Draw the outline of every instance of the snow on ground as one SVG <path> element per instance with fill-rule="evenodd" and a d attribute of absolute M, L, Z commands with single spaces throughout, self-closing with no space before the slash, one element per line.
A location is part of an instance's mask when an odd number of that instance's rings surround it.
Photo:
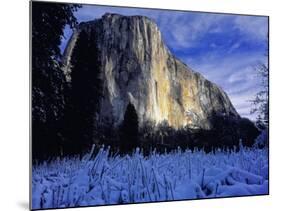
<path fill-rule="evenodd" d="M 109 156 L 109 148 L 101 148 L 97 154 L 90 153 L 85 155 L 82 160 L 75 158 L 68 158 L 58 159 L 49 163 L 45 163 L 38 165 L 34 165 L 32 171 L 32 209 L 49 208 L 58 208 L 78 206 L 90 206 L 108 204 L 116 204 L 172 200 L 206 198 L 249 195 L 268 194 L 268 152 L 266 148 L 262 149 L 252 148 L 242 148 L 239 152 L 231 151 L 224 152 L 219 150 L 215 152 L 206 154 L 205 152 L 197 150 L 191 152 L 190 150 L 182 151 L 178 149 L 170 153 L 159 154 L 154 151 L 148 157 L 144 157 L 141 151 L 138 149 L 131 155 L 121 157 L 120 155 Z"/>

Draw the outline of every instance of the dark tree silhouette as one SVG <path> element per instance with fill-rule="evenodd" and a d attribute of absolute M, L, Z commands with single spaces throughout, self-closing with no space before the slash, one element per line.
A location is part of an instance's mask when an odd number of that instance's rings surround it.
<path fill-rule="evenodd" d="M 67 148 L 70 153 L 77 153 L 81 154 L 84 150 L 90 147 L 93 143 L 93 139 L 97 128 L 96 127 L 97 114 L 99 109 L 99 104 L 102 92 L 102 83 L 100 77 L 100 61 L 96 38 L 92 32 L 81 31 L 72 55 L 71 62 L 73 66 L 71 74 L 71 81 L 70 98 L 68 104 L 68 111 L 66 119 L 67 119 L 66 124 L 68 125 L 67 132 L 70 142 L 66 148 Z"/>
<path fill-rule="evenodd" d="M 76 19 L 72 13 L 80 6 L 72 4 L 68 4 L 40 2 L 32 2 L 32 153 L 33 159 L 44 159 L 50 156 L 59 154 L 61 147 L 62 136 L 61 133 L 61 126 L 60 122 L 63 115 L 64 101 L 63 86 L 64 88 L 65 79 L 63 73 L 60 68 L 61 53 L 59 47 L 63 33 L 63 29 L 67 24 L 73 27 L 76 23 Z"/>
<path fill-rule="evenodd" d="M 138 128 L 139 130 L 138 121 L 138 117 L 137 113 L 133 104 L 129 103 L 126 109 L 123 122 L 121 127 L 120 136 L 120 150 L 122 154 L 131 153 L 138 145 L 139 147 L 138 134 Z"/>
<path fill-rule="evenodd" d="M 253 145 L 256 138 L 259 134 L 259 132 L 254 123 L 250 121 L 250 120 L 246 118 L 228 117 L 221 115 L 217 114 L 213 116 L 212 122 L 213 126 L 212 133 L 209 134 L 208 137 L 212 137 L 210 143 L 212 148 L 213 147 L 228 147 L 232 148 L 234 146 L 238 146 L 239 148 L 239 141 L 241 138 L 243 146 L 247 146 L 249 147 Z"/>

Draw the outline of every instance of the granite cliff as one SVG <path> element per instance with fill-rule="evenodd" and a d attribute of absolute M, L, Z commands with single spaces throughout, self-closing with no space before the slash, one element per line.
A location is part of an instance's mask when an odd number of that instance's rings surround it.
<path fill-rule="evenodd" d="M 154 21 L 146 17 L 140 16 L 124 16 L 116 14 L 104 14 L 102 18 L 87 22 L 81 23 L 79 25 L 73 34 L 66 48 L 64 55 L 64 65 L 63 70 L 69 83 L 71 84 L 71 71 L 73 67 L 71 63 L 72 53 L 75 46 L 79 45 L 78 39 L 81 32 L 84 31 L 91 36 L 95 36 L 96 43 L 99 50 L 101 65 L 102 92 L 103 97 L 101 101 L 99 116 L 100 120 L 107 119 L 111 119 L 116 126 L 122 122 L 126 108 L 129 102 L 133 104 L 137 112 L 140 124 L 141 125 L 148 121 L 154 122 L 156 125 L 165 121 L 172 127 L 176 129 L 181 127 L 200 128 L 206 130 L 212 128 L 212 116 L 218 114 L 225 117 L 240 118 L 227 95 L 222 89 L 193 70 L 174 56 L 169 50 L 164 42 L 159 29 Z"/>

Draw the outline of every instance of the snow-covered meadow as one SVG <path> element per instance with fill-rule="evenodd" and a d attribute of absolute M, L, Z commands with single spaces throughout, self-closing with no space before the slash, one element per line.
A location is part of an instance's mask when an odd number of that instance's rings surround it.
<path fill-rule="evenodd" d="M 264 194 L 268 194 L 268 152 L 267 148 L 262 149 L 254 148 L 243 148 L 237 152 L 229 150 L 224 152 L 219 150 L 208 154 L 203 151 L 196 150 L 192 152 L 188 150 L 183 151 L 179 149 L 169 153 L 158 154 L 154 151 L 146 158 L 138 148 L 132 155 L 123 156 L 117 155 L 109 156 L 109 148 L 101 148 L 97 154 L 91 152 L 85 155 L 81 161 L 79 158 L 70 158 L 58 159 L 51 162 L 38 165 L 33 165 L 32 172 L 32 209 L 49 208 L 57 208 L 79 206 L 88 206 L 108 204 L 116 204 L 174 200 L 221 197 Z"/>

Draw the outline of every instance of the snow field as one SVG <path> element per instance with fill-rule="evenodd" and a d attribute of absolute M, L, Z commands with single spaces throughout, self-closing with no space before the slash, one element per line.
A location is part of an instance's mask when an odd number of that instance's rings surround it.
<path fill-rule="evenodd" d="M 268 153 L 267 148 L 262 149 L 252 148 L 243 148 L 239 151 L 231 150 L 225 151 L 217 150 L 212 153 L 205 153 L 204 151 L 196 150 L 192 152 L 188 150 L 183 151 L 179 149 L 169 153 L 160 154 L 153 151 L 149 156 L 145 157 L 138 147 L 133 154 L 124 156 L 116 155 L 109 156 L 110 148 L 101 148 L 98 153 L 94 155 L 94 145 L 92 151 L 84 156 L 81 160 L 77 157 L 58 159 L 51 162 L 33 166 L 32 173 L 32 209 L 49 208 L 57 208 L 79 206 L 89 206 L 109 204 L 116 204 L 146 202 L 187 199 L 206 198 L 251 195 L 268 194 Z"/>

